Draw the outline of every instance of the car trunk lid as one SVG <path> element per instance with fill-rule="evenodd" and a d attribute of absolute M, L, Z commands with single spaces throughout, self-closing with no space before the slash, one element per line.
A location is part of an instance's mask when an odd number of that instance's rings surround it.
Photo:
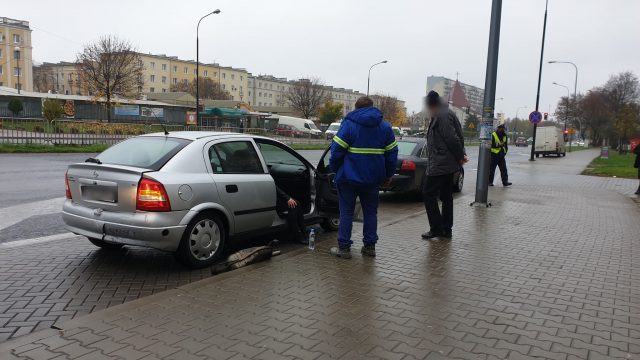
<path fill-rule="evenodd" d="M 153 171 L 148 169 L 117 165 L 101 164 L 80 163 L 70 165 L 67 174 L 70 189 L 73 201 L 83 206 L 94 209 L 99 208 L 107 211 L 120 212 L 136 212 L 136 197 L 138 184 L 144 172 Z"/>

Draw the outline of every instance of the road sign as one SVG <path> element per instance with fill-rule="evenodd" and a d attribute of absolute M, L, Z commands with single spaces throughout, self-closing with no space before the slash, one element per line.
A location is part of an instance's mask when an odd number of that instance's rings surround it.
<path fill-rule="evenodd" d="M 531 123 L 536 124 L 540 123 L 542 119 L 542 115 L 541 113 L 537 111 L 534 111 L 529 114 L 529 119 Z"/>
<path fill-rule="evenodd" d="M 469 129 L 475 129 L 475 127 L 476 127 L 474 123 L 470 122 L 468 126 Z"/>
<path fill-rule="evenodd" d="M 186 115 L 186 124 L 189 125 L 197 125 L 197 123 L 196 112 L 187 112 Z"/>

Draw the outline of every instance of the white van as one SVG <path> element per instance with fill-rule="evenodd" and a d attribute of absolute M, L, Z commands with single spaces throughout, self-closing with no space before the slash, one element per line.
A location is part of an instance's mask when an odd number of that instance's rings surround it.
<path fill-rule="evenodd" d="M 288 125 L 292 127 L 296 131 L 300 133 L 305 137 L 322 137 L 322 131 L 317 128 L 314 122 L 308 119 L 300 118 L 285 116 L 278 116 L 278 125 Z"/>
<path fill-rule="evenodd" d="M 332 122 L 325 132 L 325 137 L 327 140 L 331 140 L 337 133 L 340 127 L 341 123 L 342 122 L 334 122 L 333 124 Z"/>
<path fill-rule="evenodd" d="M 546 127 L 538 127 L 536 133 L 535 156 L 538 157 L 541 155 L 544 157 L 553 154 L 557 156 L 566 156 L 566 148 L 563 131 L 555 126 L 548 126 Z"/>

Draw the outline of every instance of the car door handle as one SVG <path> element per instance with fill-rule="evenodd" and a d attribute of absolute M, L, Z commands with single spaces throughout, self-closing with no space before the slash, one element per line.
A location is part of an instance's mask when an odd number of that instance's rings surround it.
<path fill-rule="evenodd" d="M 238 186 L 236 185 L 226 185 L 226 191 L 229 193 L 237 193 L 238 191 Z"/>

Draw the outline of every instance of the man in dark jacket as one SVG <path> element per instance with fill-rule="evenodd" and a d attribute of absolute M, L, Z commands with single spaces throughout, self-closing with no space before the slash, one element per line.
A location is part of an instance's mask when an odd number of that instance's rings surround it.
<path fill-rule="evenodd" d="M 277 199 L 277 204 L 276 206 L 277 212 L 281 214 L 286 212 L 287 216 L 287 233 L 291 236 L 293 240 L 303 244 L 308 244 L 308 240 L 306 232 L 306 228 L 304 220 L 303 207 L 299 201 L 293 198 L 276 185 Z"/>
<path fill-rule="evenodd" d="M 431 119 L 427 132 L 427 155 L 428 161 L 426 173 L 426 179 L 423 190 L 423 197 L 430 228 L 429 232 L 422 234 L 423 238 L 427 240 L 438 237 L 450 239 L 452 235 L 453 217 L 453 176 L 467 160 L 464 144 L 464 139 L 460 123 L 456 115 L 442 100 L 437 92 L 430 91 L 426 100 Z M 438 203 L 438 196 L 442 203 L 442 214 L 440 211 Z"/>
<path fill-rule="evenodd" d="M 640 181 L 640 144 L 637 144 L 634 149 L 634 153 L 636 156 L 634 167 L 638 169 L 638 178 Z M 639 186 L 636 192 L 634 193 L 640 195 L 640 183 Z"/>
<path fill-rule="evenodd" d="M 338 189 L 340 213 L 340 222 L 338 236 L 338 247 L 331 248 L 331 254 L 338 257 L 347 259 L 351 258 L 350 248 L 352 244 L 351 237 L 353 217 L 357 198 L 359 197 L 363 212 L 363 241 L 364 245 L 361 251 L 364 256 L 375 256 L 375 245 L 378 239 L 377 230 L 377 213 L 380 185 L 390 182 L 396 166 L 398 149 L 394 134 L 390 124 L 384 121 L 382 113 L 373 106 L 373 101 L 366 96 L 358 99 L 355 105 L 355 110 L 346 115 L 337 133 L 333 138 L 331 148 L 330 167 L 336 173 L 335 180 Z"/>
<path fill-rule="evenodd" d="M 491 158 L 490 172 L 489 177 L 489 186 L 493 186 L 493 183 L 495 175 L 496 167 L 500 168 L 500 173 L 503 186 L 507 187 L 513 184 L 508 181 L 508 174 L 505 156 L 508 151 L 508 139 L 505 130 L 505 126 L 501 124 L 496 129 L 496 131 L 492 133 Z"/>

